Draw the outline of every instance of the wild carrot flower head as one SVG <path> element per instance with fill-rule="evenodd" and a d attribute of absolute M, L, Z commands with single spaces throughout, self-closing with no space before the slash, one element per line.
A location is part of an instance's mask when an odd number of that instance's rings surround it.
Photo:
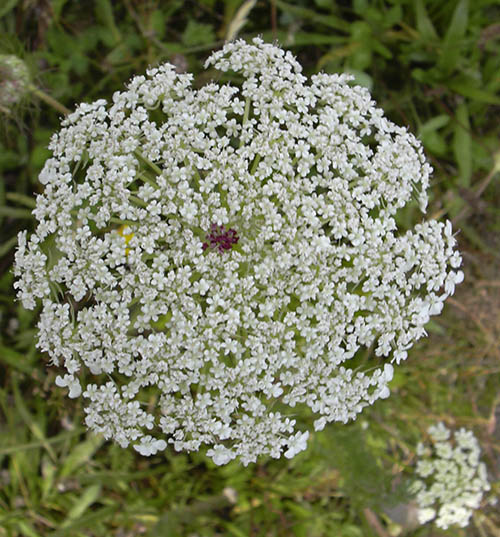
<path fill-rule="evenodd" d="M 30 79 L 29 71 L 26 65 L 21 59 L 14 55 L 10 55 L 0 54 L 0 107 L 8 110 L 11 106 L 19 101 L 28 90 Z"/>
<path fill-rule="evenodd" d="M 292 457 L 305 447 L 309 433 L 300 429 L 292 416 L 298 404 L 314 413 L 317 431 L 331 421 L 347 422 L 378 399 L 388 397 L 393 368 L 424 331 L 429 316 L 437 314 L 462 277 L 450 223 L 423 221 L 406 233 L 398 229 L 394 215 L 415 197 L 425 211 L 430 170 L 416 137 L 385 119 L 364 88 L 350 85 L 348 75 L 317 74 L 307 80 L 291 53 L 257 39 L 229 43 L 207 60 L 206 66 L 238 74 L 242 84 L 214 83 L 193 90 L 191 77 L 166 63 L 132 79 L 125 91 L 116 93 L 109 105 L 104 100 L 80 105 L 50 142 L 52 153 L 39 177 L 46 189 L 36 202 L 37 229 L 29 239 L 21 232 L 16 258 L 17 294 L 28 309 L 42 302 L 38 344 L 64 372 L 56 382 L 69 388 L 69 397 L 85 397 L 88 427 L 148 455 L 171 445 L 177 450 L 197 450 L 204 445 L 217 465 L 239 456 L 244 465 L 263 455 Z M 351 364 L 360 350 L 372 346 L 384 362 L 356 368 Z"/>
<path fill-rule="evenodd" d="M 419 506 L 418 517 L 421 524 L 434 520 L 438 528 L 446 529 L 453 524 L 462 527 L 467 526 L 474 510 L 479 508 L 484 492 L 490 490 L 485 463 L 480 462 L 480 446 L 472 432 L 462 428 L 453 434 L 446 427 L 442 422 L 428 428 L 430 443 L 420 443 L 417 448 L 418 461 L 416 471 L 418 478 L 412 483 L 412 490 L 415 494 Z"/>

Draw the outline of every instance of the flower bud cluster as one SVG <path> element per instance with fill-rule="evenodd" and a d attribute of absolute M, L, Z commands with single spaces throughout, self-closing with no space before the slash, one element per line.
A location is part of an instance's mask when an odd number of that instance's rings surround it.
<path fill-rule="evenodd" d="M 419 478 L 412 483 L 411 490 L 415 495 L 419 507 L 418 516 L 419 522 L 423 524 L 434 519 L 437 527 L 445 529 L 452 525 L 466 527 L 474 510 L 479 508 L 484 492 L 490 490 L 485 463 L 480 463 L 480 449 L 479 444 L 473 433 L 462 428 L 453 435 L 442 422 L 428 429 L 430 445 L 419 443 L 417 447 L 417 454 L 419 458 L 416 469 L 416 473 Z"/>
<path fill-rule="evenodd" d="M 14 55 L 6 55 L 0 54 L 0 107 L 8 108 L 22 99 L 23 95 L 27 93 L 30 80 L 29 70 L 23 60 Z"/>
<path fill-rule="evenodd" d="M 80 105 L 51 140 L 52 155 L 38 178 L 45 188 L 33 212 L 39 223 L 30 238 L 21 232 L 15 266 L 17 295 L 28 309 L 42 302 L 38 344 L 64 372 L 56 383 L 69 388 L 70 397 L 85 397 L 88 426 L 125 446 L 131 442 L 140 453 L 152 454 L 170 444 L 177 450 L 197 450 L 204 445 L 217 465 L 238 457 L 245 465 L 262 455 L 291 457 L 305 448 L 309 432 L 300 430 L 292 416 L 298 406 L 311 409 L 317 431 L 330 422 L 348 422 L 378 399 L 388 397 L 393 364 L 405 359 L 409 348 L 425 333 L 424 324 L 442 310 L 443 303 L 463 277 L 450 224 L 426 220 L 407 232 L 398 229 L 394 215 L 414 198 L 424 212 L 431 169 L 415 136 L 385 119 L 367 92 L 344 75 L 316 74 L 308 81 L 292 54 L 259 39 L 229 43 L 208 58 L 206 65 L 237 76 L 241 85 L 212 83 L 193 90 L 191 77 L 166 63 L 132 79 L 125 91 L 115 93 L 110 106 L 104 100 Z M 352 360 L 370 346 L 379 359 L 355 368 Z"/>

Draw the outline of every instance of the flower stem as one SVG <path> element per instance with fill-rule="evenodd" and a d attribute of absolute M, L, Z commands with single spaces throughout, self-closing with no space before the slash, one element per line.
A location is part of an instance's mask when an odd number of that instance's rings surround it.
<path fill-rule="evenodd" d="M 70 114 L 70 110 L 62 104 L 49 95 L 32 84 L 27 87 L 34 95 L 56 110 L 60 112 L 65 115 Z"/>
<path fill-rule="evenodd" d="M 145 157 L 139 150 L 134 150 L 134 154 L 151 168 L 157 175 L 161 175 L 162 174 L 162 170 L 155 164 Z"/>
<path fill-rule="evenodd" d="M 251 100 L 248 96 L 245 101 L 245 105 L 244 114 L 242 122 L 242 127 L 244 127 L 249 117 Z M 239 146 L 240 148 L 243 146 L 243 142 L 240 138 L 240 142 Z"/>
<path fill-rule="evenodd" d="M 121 225 L 135 226 L 137 225 L 137 221 L 127 220 L 121 219 L 114 217 L 110 217 L 109 221 L 114 224 Z"/>
<path fill-rule="evenodd" d="M 141 179 L 152 186 L 157 189 L 159 188 L 157 183 L 150 177 L 149 176 L 146 172 L 142 172 L 136 177 L 139 179 Z"/>
<path fill-rule="evenodd" d="M 134 195 L 129 195 L 129 200 L 133 203 L 141 207 L 146 208 L 148 207 L 148 203 Z"/>

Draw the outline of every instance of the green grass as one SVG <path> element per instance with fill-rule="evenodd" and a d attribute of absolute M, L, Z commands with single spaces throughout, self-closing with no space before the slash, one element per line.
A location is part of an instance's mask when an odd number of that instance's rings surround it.
<path fill-rule="evenodd" d="M 26 312 L 14 299 L 11 269 L 18 230 L 32 227 L 33 196 L 42 190 L 36 179 L 48 153 L 46 149 L 51 134 L 58 129 L 62 106 L 71 109 L 79 102 L 111 97 L 132 75 L 142 73 L 148 65 L 167 60 L 198 75 L 209 52 L 220 47 L 241 16 L 242 0 L 166 1 L 125 1 L 7 0 L 0 4 L 0 54 L 17 54 L 28 63 L 35 88 L 14 108 L 0 112 L 0 537 L 69 536 L 319 536 L 352 537 L 400 535 L 500 536 L 500 516 L 497 508 L 486 505 L 476 512 L 469 528 L 440 531 L 429 525 L 411 529 L 394 512 L 411 512 L 412 504 L 405 490 L 415 462 L 415 448 L 428 426 L 442 419 L 451 428 L 470 427 L 479 438 L 495 496 L 500 490 L 500 249 L 500 74 L 500 7 L 496 0 L 357 0 L 349 1 L 261 0 L 247 5 L 247 20 L 238 35 L 247 39 L 260 34 L 267 40 L 277 39 L 297 56 L 309 74 L 319 71 L 353 73 L 358 83 L 368 86 L 387 115 L 419 136 L 435 169 L 428 216 L 453 219 L 464 260 L 465 280 L 441 315 L 428 326 L 429 337 L 412 349 L 406 362 L 397 368 L 390 398 L 366 410 L 354 424 L 330 426 L 311 437 L 309 449 L 291 460 L 262 460 L 245 468 L 234 463 L 218 468 L 202 455 L 170 452 L 149 459 L 85 433 L 81 403 L 67 398 L 54 382 L 57 372 L 35 348 L 37 312 Z M 401 213 L 399 225 L 409 227 L 421 217 L 414 208 Z M 210 73 L 196 78 L 199 85 L 210 79 Z"/>

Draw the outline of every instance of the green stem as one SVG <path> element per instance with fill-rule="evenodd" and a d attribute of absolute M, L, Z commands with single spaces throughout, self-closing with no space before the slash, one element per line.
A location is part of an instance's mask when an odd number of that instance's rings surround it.
<path fill-rule="evenodd" d="M 193 167 L 194 177 L 197 183 L 198 188 L 199 190 L 200 185 L 201 177 L 197 169 Z M 185 165 L 189 170 L 190 164 L 187 158 L 183 160 Z"/>
<path fill-rule="evenodd" d="M 250 107 L 251 101 L 249 97 L 247 97 L 245 104 L 244 114 L 242 122 L 242 127 L 244 127 L 246 122 L 248 121 L 250 111 Z M 243 142 L 240 138 L 240 142 L 239 147 L 240 149 L 243 145 Z"/>
<path fill-rule="evenodd" d="M 137 226 L 137 221 L 125 220 L 120 219 L 115 217 L 110 217 L 110 222 L 119 225 Z"/>
<path fill-rule="evenodd" d="M 151 168 L 157 175 L 161 175 L 162 174 L 162 170 L 155 164 L 145 157 L 140 151 L 136 150 L 134 152 L 137 157 L 139 158 Z"/>
<path fill-rule="evenodd" d="M 140 179 L 154 187 L 156 189 L 158 189 L 159 188 L 157 183 L 155 182 L 153 178 L 149 177 L 149 175 L 145 172 L 138 174 L 137 178 Z"/>
<path fill-rule="evenodd" d="M 256 155 L 251 167 L 250 174 L 253 175 L 261 159 L 261 155 L 259 154 Z"/>
<path fill-rule="evenodd" d="M 136 196 L 132 195 L 130 195 L 129 198 L 129 200 L 133 202 L 135 204 L 141 207 L 146 208 L 148 207 L 148 204 L 143 200 L 142 200 Z"/>
<path fill-rule="evenodd" d="M 70 110 L 62 104 L 49 95 L 32 84 L 27 87 L 32 93 L 51 107 L 65 115 L 70 114 Z"/>

